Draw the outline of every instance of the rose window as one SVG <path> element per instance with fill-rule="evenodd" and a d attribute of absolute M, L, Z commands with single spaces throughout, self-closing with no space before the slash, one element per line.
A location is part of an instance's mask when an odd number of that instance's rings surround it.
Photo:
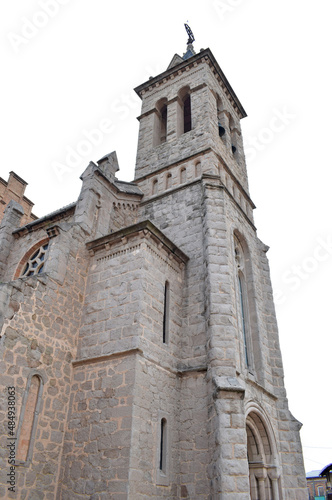
<path fill-rule="evenodd" d="M 47 250 L 49 246 L 48 241 L 47 243 L 38 248 L 28 260 L 24 267 L 23 271 L 21 275 L 22 277 L 35 275 L 36 274 L 40 274 L 43 270 L 46 257 Z"/>

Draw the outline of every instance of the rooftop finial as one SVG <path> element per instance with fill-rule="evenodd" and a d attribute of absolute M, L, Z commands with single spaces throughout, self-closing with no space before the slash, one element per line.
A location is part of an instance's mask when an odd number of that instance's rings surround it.
<path fill-rule="evenodd" d="M 188 35 L 187 50 L 185 54 L 183 55 L 183 59 L 186 60 L 195 55 L 194 46 L 193 48 L 193 43 L 195 40 L 193 33 L 188 24 L 185 23 L 184 25 Z"/>
<path fill-rule="evenodd" d="M 187 43 L 188 45 L 193 43 L 195 40 L 193 33 L 191 29 L 188 24 L 185 23 L 184 25 L 188 35 L 188 41 Z"/>

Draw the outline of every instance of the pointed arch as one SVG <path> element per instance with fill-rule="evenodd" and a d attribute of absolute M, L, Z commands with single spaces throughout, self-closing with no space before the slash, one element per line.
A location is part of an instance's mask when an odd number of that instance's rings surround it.
<path fill-rule="evenodd" d="M 262 364 L 262 354 L 259 341 L 258 320 L 252 265 L 249 249 L 246 239 L 238 230 L 234 230 L 233 234 L 234 250 L 235 272 L 235 288 L 237 307 L 240 345 L 242 345 L 242 352 L 245 366 L 248 371 L 253 374 L 260 380 Z"/>

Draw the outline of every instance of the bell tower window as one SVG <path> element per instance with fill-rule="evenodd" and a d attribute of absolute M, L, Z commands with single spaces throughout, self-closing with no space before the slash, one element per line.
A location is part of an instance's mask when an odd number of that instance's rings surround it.
<path fill-rule="evenodd" d="M 168 114 L 167 105 L 167 99 L 162 97 L 156 104 L 155 117 L 155 121 L 153 139 L 153 145 L 156 146 L 165 143 L 167 140 L 167 118 Z"/>
<path fill-rule="evenodd" d="M 184 133 L 188 132 L 192 130 L 192 120 L 191 103 L 190 88 L 187 86 L 180 90 L 178 94 L 178 136 Z"/>
<path fill-rule="evenodd" d="M 184 134 L 192 129 L 191 120 L 191 100 L 190 95 L 187 95 L 184 100 L 183 104 L 184 126 Z"/>
<path fill-rule="evenodd" d="M 226 126 L 227 128 L 226 122 L 226 118 L 221 98 L 218 95 L 217 100 L 217 112 L 218 132 L 219 136 L 225 143 L 226 141 Z"/>
<path fill-rule="evenodd" d="M 168 106 L 164 105 L 161 110 L 160 115 L 161 126 L 160 129 L 160 143 L 162 143 L 166 142 L 167 134 L 167 107 Z"/>

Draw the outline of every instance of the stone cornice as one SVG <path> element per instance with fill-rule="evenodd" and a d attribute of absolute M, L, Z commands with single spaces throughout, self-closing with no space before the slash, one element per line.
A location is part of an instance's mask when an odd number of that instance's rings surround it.
<path fill-rule="evenodd" d="M 188 59 L 182 62 L 145 82 L 134 89 L 141 99 L 146 91 L 159 86 L 161 82 L 166 83 L 168 79 L 174 78 L 175 74 L 181 74 L 189 68 L 205 62 L 210 66 L 218 81 L 237 110 L 240 118 L 246 117 L 247 115 L 243 107 L 227 79 L 209 48 L 208 48 Z"/>
<path fill-rule="evenodd" d="M 155 226 L 148 220 L 143 221 L 115 232 L 87 243 L 86 245 L 88 250 L 93 254 L 101 250 L 108 249 L 113 245 L 120 242 L 125 243 L 128 239 L 138 235 L 151 238 L 159 245 L 160 245 L 179 262 L 186 263 L 190 258 L 185 254 Z"/>
<path fill-rule="evenodd" d="M 15 230 L 13 232 L 14 237 L 17 238 L 37 230 L 42 229 L 49 226 L 51 222 L 54 223 L 61 220 L 66 217 L 73 214 L 76 208 L 76 202 L 71 204 L 53 212 L 45 216 L 27 224 L 26 225 Z"/>
<path fill-rule="evenodd" d="M 74 360 L 72 362 L 73 367 L 81 366 L 84 365 L 104 362 L 118 357 L 129 356 L 135 354 L 142 354 L 142 350 L 139 348 L 133 348 L 128 350 L 120 351 L 116 351 L 113 353 L 106 355 L 97 356 L 88 358 L 85 358 Z"/>

